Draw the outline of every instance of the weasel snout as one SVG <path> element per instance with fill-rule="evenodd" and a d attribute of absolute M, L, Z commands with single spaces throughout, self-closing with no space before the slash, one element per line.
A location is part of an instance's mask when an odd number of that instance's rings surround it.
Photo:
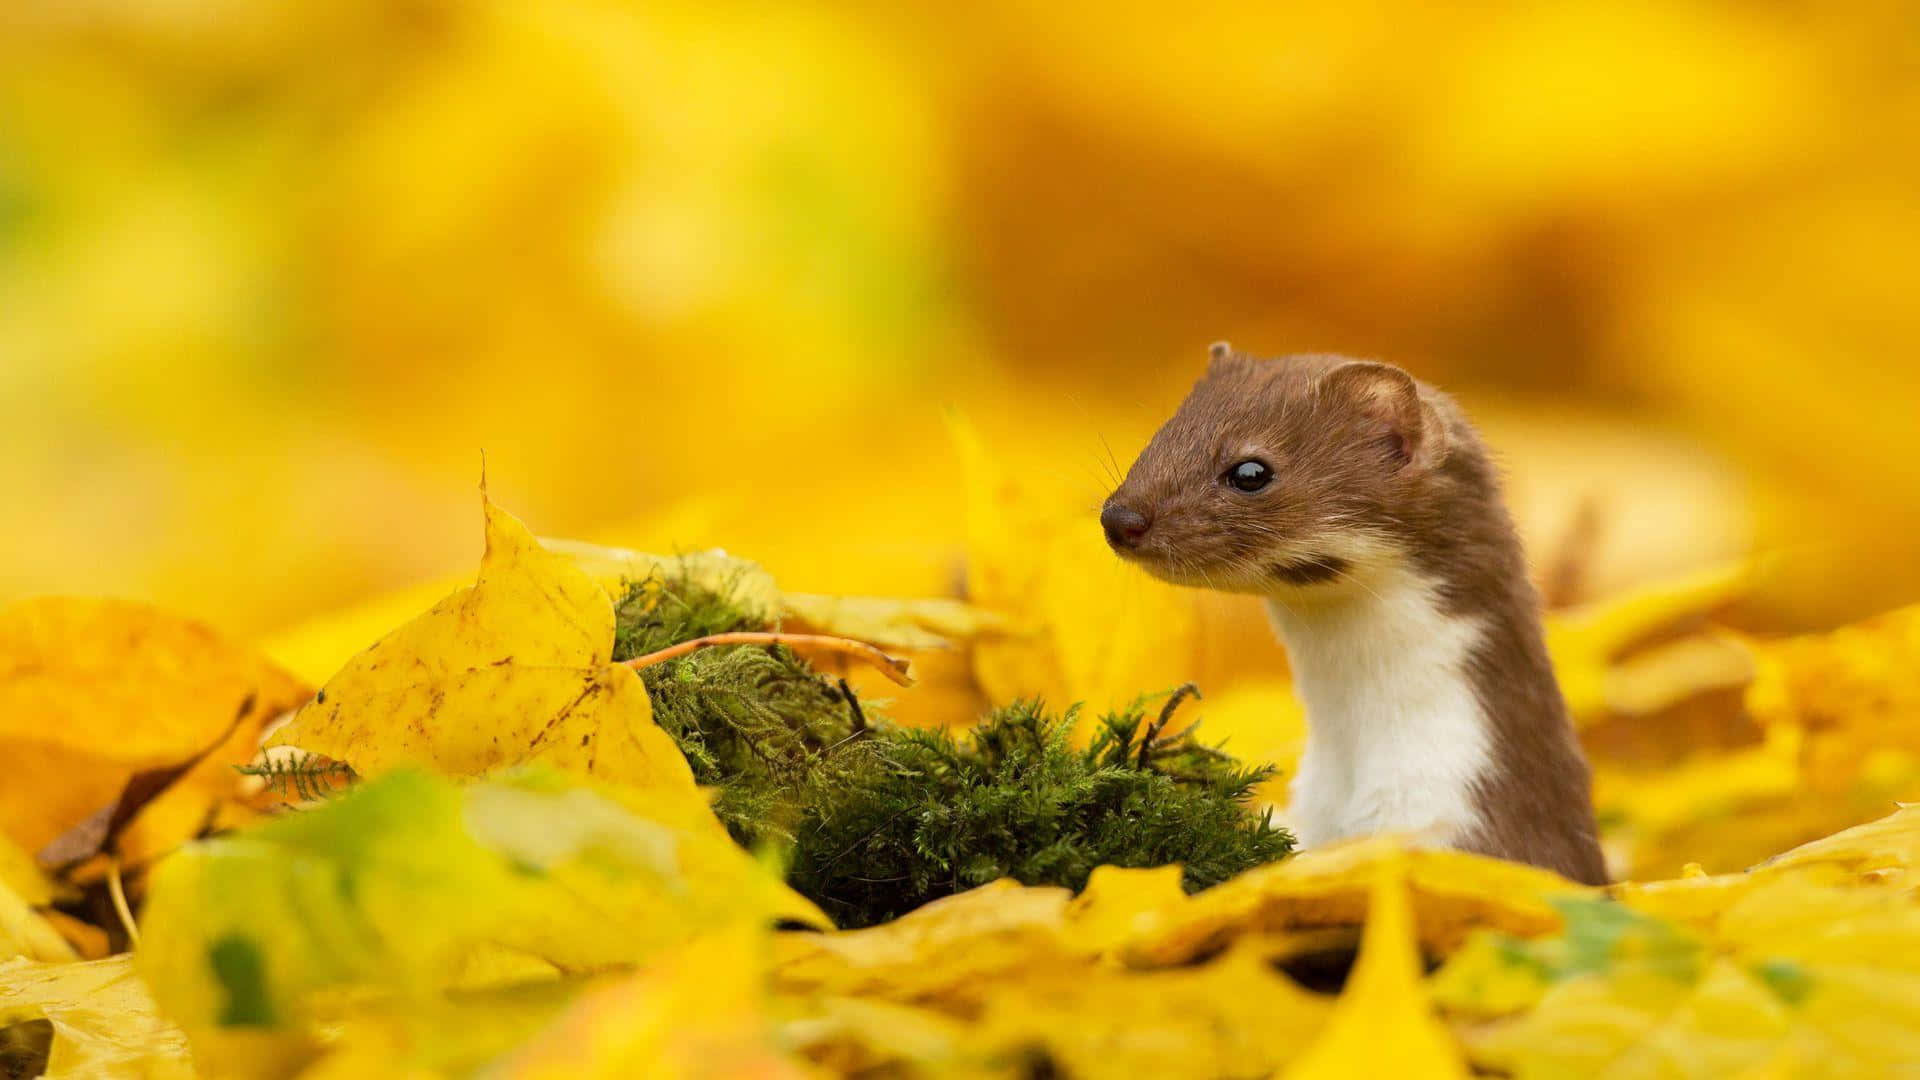
<path fill-rule="evenodd" d="M 1152 517 L 1122 503 L 1109 500 L 1103 507 L 1100 518 L 1108 543 L 1117 551 L 1132 549 L 1144 538 L 1152 524 Z"/>

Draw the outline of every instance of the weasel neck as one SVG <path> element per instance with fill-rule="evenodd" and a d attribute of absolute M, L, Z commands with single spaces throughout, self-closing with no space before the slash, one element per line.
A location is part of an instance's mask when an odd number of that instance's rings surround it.
<path fill-rule="evenodd" d="M 1405 567 L 1341 586 L 1336 594 L 1306 598 L 1270 597 L 1266 605 L 1293 667 L 1296 689 L 1307 709 L 1309 733 L 1294 787 L 1289 816 L 1304 845 L 1382 832 L 1407 832 L 1438 846 L 1463 846 L 1486 827 L 1476 794 L 1494 764 L 1493 733 L 1471 677 L 1471 663 L 1489 630 L 1485 616 L 1448 613 L 1437 582 Z"/>

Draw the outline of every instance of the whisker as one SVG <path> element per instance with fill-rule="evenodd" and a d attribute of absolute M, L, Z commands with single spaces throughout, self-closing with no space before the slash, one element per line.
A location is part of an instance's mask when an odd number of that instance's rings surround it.
<path fill-rule="evenodd" d="M 1110 444 L 1102 432 L 1096 429 L 1095 433 L 1105 450 L 1115 485 L 1117 486 L 1123 481 L 1124 473 L 1119 466 Z"/>

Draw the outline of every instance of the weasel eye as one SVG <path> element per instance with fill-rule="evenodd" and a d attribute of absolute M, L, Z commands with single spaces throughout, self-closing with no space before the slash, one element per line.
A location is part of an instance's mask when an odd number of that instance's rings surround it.
<path fill-rule="evenodd" d="M 1237 490 L 1249 493 L 1258 491 L 1268 486 L 1273 477 L 1273 471 L 1266 463 L 1252 458 L 1238 463 L 1230 468 L 1222 477 L 1226 482 Z"/>

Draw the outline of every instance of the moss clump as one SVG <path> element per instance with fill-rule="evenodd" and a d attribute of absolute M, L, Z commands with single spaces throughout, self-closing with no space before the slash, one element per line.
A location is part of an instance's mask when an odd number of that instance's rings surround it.
<path fill-rule="evenodd" d="M 699 783 L 719 790 L 714 809 L 736 840 L 749 847 L 772 841 L 790 845 L 796 812 L 794 796 L 827 749 L 842 741 L 864 722 L 852 691 L 821 678 L 812 667 L 786 647 L 728 646 L 707 649 L 641 669 L 657 722 L 677 741 Z M 622 661 L 687 640 L 730 631 L 767 629 L 769 617 L 682 578 L 652 578 L 630 585 L 616 606 L 615 661 Z"/>
<path fill-rule="evenodd" d="M 1290 852 L 1292 837 L 1246 806 L 1252 788 L 1272 774 L 1270 767 L 1247 768 L 1184 735 L 1140 744 L 1145 711 L 1139 706 L 1103 717 L 1091 745 L 1075 749 L 1070 739 L 1076 710 L 1050 716 L 1038 702 L 1024 701 L 996 710 L 961 737 L 938 731 L 884 728 L 844 749 L 839 767 L 812 775 L 805 786 L 789 880 L 845 927 L 862 926 L 896 917 L 931 900 L 1003 877 L 1080 889 L 1098 865 L 1141 867 L 1183 862 L 1186 888 L 1201 889 Z"/>
<path fill-rule="evenodd" d="M 829 750 L 853 733 L 857 704 L 851 693 L 821 679 L 808 664 L 784 647 L 731 646 L 708 649 L 643 670 L 657 720 L 679 744 L 700 783 L 719 788 L 714 810 L 737 840 L 750 847 L 769 841 L 791 843 L 797 810 L 793 800 L 811 774 L 829 760 Z"/>
<path fill-rule="evenodd" d="M 831 683 L 785 647 L 733 646 L 707 649 L 642 670 L 658 720 L 685 752 L 699 782 L 721 789 L 715 809 L 736 839 L 749 847 L 773 841 L 790 850 L 789 880 L 844 926 L 856 928 L 893 918 L 928 901 L 1002 877 L 1080 889 L 1097 865 L 1146 866 L 1182 862 L 1188 889 L 1201 888 L 1289 852 L 1292 837 L 1247 806 L 1252 788 L 1272 770 L 1246 767 L 1186 734 L 1157 737 L 1178 698 L 1151 724 L 1143 704 L 1102 717 L 1090 745 L 1076 749 L 1070 738 L 1077 710 L 1051 715 L 1037 702 L 1021 702 L 993 711 L 973 730 L 957 735 L 871 722 L 845 682 Z M 708 634 L 768 627 L 768 618 L 686 580 L 653 578 L 630 587 L 617 605 L 616 660 Z"/>
<path fill-rule="evenodd" d="M 724 632 L 765 629 L 773 617 L 735 599 L 730 592 L 703 588 L 685 574 L 671 577 L 654 576 L 629 584 L 615 605 L 614 660 L 621 661 L 648 654 L 680 642 Z"/>

